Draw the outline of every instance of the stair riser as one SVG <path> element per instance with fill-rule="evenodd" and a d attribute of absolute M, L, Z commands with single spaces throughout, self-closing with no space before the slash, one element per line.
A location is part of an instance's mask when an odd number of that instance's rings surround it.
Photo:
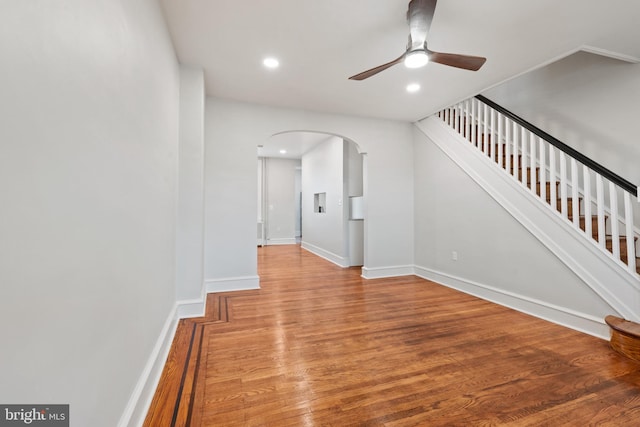
<path fill-rule="evenodd" d="M 640 326 L 636 323 L 614 316 L 606 316 L 605 321 L 609 326 L 611 334 L 610 344 L 613 349 L 619 353 L 635 361 L 640 361 L 640 334 L 637 333 Z"/>
<path fill-rule="evenodd" d="M 491 139 L 490 134 L 488 138 L 489 147 L 488 151 L 488 155 L 493 158 L 496 163 L 499 163 L 498 156 L 499 153 L 498 146 L 490 143 Z M 523 166 L 522 155 L 510 153 L 509 158 L 509 163 L 512 168 L 516 164 L 518 168 Z M 477 140 L 477 148 L 484 152 L 485 150 L 484 135 L 480 135 Z M 502 150 L 502 167 L 506 169 L 507 161 L 506 147 L 503 143 Z"/>
<path fill-rule="evenodd" d="M 626 236 L 621 236 L 620 239 L 620 259 L 626 264 L 628 260 L 627 249 L 627 243 Z M 613 253 L 613 242 L 611 238 L 607 238 L 606 245 L 607 250 L 612 253 Z"/>
<path fill-rule="evenodd" d="M 592 216 L 591 220 L 592 236 L 593 239 L 598 240 L 598 223 L 597 216 Z M 586 218 L 582 217 L 580 219 L 580 228 L 584 231 L 586 231 Z M 605 220 L 606 222 L 606 217 Z"/>
<path fill-rule="evenodd" d="M 570 220 L 572 219 L 573 215 L 573 201 L 571 198 L 567 198 L 567 214 Z M 556 208 L 560 213 L 561 211 L 561 199 L 557 199 Z M 580 210 L 580 206 L 578 206 L 579 210 L 578 214 L 581 214 Z M 549 196 L 546 197 L 549 199 Z M 550 202 L 550 200 L 547 201 Z"/>
<path fill-rule="evenodd" d="M 636 361 L 640 361 L 640 339 L 615 331 L 614 330 L 611 334 L 610 344 L 613 349 L 619 353 L 631 359 Z"/>
<path fill-rule="evenodd" d="M 551 183 L 547 182 L 545 186 L 546 189 L 545 194 L 549 197 L 551 193 Z M 539 181 L 536 185 L 536 193 L 539 197 L 541 194 L 541 184 Z M 556 182 L 556 194 L 559 194 L 559 182 Z M 531 188 L 530 183 L 528 183 L 528 188 Z"/>

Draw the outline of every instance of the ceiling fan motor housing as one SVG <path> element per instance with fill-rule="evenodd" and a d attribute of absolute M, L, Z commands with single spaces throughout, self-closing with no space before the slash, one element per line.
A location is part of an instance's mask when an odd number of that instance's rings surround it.
<path fill-rule="evenodd" d="M 424 66 L 429 62 L 433 62 L 452 67 L 474 71 L 479 70 L 487 59 L 483 57 L 431 51 L 427 47 L 427 37 L 432 21 L 436 6 L 438 0 L 410 0 L 406 16 L 410 31 L 406 50 L 402 55 L 394 60 L 350 77 L 351 80 L 364 80 L 403 61 L 408 68 L 416 68 Z"/>

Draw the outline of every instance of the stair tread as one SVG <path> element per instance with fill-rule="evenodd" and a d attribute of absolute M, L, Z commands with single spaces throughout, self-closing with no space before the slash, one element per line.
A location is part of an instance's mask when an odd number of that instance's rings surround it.
<path fill-rule="evenodd" d="M 611 335 L 610 344 L 613 349 L 619 353 L 635 361 L 640 361 L 640 324 L 615 316 L 610 315 L 605 317 L 605 321 L 611 330 Z"/>
<path fill-rule="evenodd" d="M 622 318 L 610 315 L 605 317 L 605 321 L 611 328 L 619 332 L 632 336 L 640 338 L 640 324 L 626 320 Z"/>

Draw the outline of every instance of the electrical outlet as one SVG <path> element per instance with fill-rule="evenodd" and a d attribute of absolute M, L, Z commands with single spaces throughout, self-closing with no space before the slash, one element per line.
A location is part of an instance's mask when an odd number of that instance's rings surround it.
<path fill-rule="evenodd" d="M 457 251 L 452 251 L 452 260 L 457 261 L 458 259 L 458 255 Z"/>

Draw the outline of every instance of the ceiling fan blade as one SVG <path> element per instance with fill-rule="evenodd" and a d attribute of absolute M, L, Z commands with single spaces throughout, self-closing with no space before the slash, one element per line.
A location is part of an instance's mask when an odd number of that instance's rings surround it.
<path fill-rule="evenodd" d="M 358 81 L 366 79 L 388 68 L 401 62 L 405 55 L 403 54 L 398 58 L 392 61 L 387 63 L 368 70 L 350 77 L 348 78 L 351 80 L 358 80 Z"/>
<path fill-rule="evenodd" d="M 407 19 L 410 29 L 410 42 L 413 47 L 421 47 L 424 45 L 433 17 L 436 6 L 437 0 L 411 0 L 408 6 Z"/>
<path fill-rule="evenodd" d="M 479 70 L 486 61 L 486 58 L 482 57 L 465 55 L 436 52 L 427 50 L 430 61 L 453 67 L 474 71 Z"/>

